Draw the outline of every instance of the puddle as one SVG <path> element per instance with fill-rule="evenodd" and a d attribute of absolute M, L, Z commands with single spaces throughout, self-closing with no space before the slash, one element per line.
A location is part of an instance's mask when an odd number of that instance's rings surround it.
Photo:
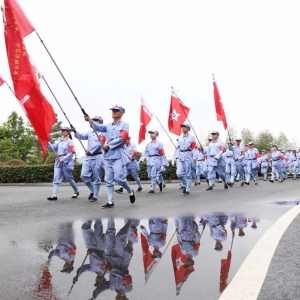
<path fill-rule="evenodd" d="M 30 240 L 25 243 L 9 244 L 8 256 L 18 258 L 22 263 L 22 271 L 8 280 L 18 280 L 14 291 L 9 290 L 14 299 L 120 299 L 217 299 L 230 282 L 244 260 L 262 235 L 270 227 L 270 222 L 244 214 L 214 213 L 210 214 L 175 218 L 155 218 L 138 220 L 120 219 L 110 219 L 79 221 L 57 224 L 55 234 L 41 241 Z"/>
<path fill-rule="evenodd" d="M 299 202 L 299 200 L 294 200 L 292 201 L 279 201 L 273 202 L 273 204 L 284 205 L 299 205 L 300 200 Z"/>

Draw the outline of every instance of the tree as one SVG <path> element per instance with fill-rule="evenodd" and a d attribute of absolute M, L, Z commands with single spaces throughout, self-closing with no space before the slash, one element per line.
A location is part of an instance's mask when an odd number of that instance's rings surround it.
<path fill-rule="evenodd" d="M 248 129 L 247 128 L 243 128 L 241 133 L 244 144 L 246 144 L 250 142 L 251 141 L 255 142 L 254 141 L 254 136 L 252 132 Z"/>
<path fill-rule="evenodd" d="M 292 146 L 292 142 L 291 144 L 288 139 L 284 133 L 282 132 L 280 132 L 278 137 L 279 138 L 275 139 L 275 143 L 278 147 L 279 148 L 283 150 L 285 150 L 290 147 Z"/>
<path fill-rule="evenodd" d="M 1 162 L 5 162 L 11 159 L 15 159 L 19 158 L 19 154 L 17 149 L 10 139 L 8 138 L 0 138 L 0 160 Z"/>
<path fill-rule="evenodd" d="M 271 150 L 272 144 L 274 144 L 275 139 L 271 132 L 269 130 L 265 130 L 261 132 L 260 132 L 257 137 L 255 141 L 255 147 L 261 152 L 262 150 L 266 150 L 267 152 L 270 148 Z"/>
<path fill-rule="evenodd" d="M 234 143 L 235 139 L 237 136 L 237 134 L 235 128 L 231 126 L 228 126 L 227 131 L 226 139 L 225 141 L 226 145 L 227 145 L 229 141 L 229 137 L 230 135 L 231 142 Z"/>

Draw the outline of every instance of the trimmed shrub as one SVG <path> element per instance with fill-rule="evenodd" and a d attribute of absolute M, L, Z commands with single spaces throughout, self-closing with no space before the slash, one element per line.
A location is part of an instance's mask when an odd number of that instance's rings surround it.
<path fill-rule="evenodd" d="M 8 160 L 6 163 L 6 165 L 26 165 L 28 164 L 24 161 L 19 159 L 10 159 L 12 160 Z"/>

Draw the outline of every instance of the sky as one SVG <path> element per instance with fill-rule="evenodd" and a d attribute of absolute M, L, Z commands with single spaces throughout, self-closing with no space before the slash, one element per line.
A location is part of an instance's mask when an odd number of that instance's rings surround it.
<path fill-rule="evenodd" d="M 111 122 L 110 107 L 119 104 L 127 109 L 123 119 L 130 124 L 130 134 L 137 145 L 139 125 L 141 94 L 162 123 L 167 128 L 171 89 L 172 85 L 184 103 L 191 108 L 189 118 L 200 139 L 204 139 L 209 131 L 215 129 L 220 131 L 223 141 L 226 136 L 222 123 L 216 121 L 213 96 L 212 73 L 215 75 L 229 125 L 234 126 L 238 133 L 246 126 L 257 135 L 261 130 L 268 129 L 276 135 L 281 131 L 300 144 L 299 131 L 296 125 L 300 110 L 299 92 L 300 72 L 300 17 L 300 1 L 261 1 L 220 0 L 210 1 L 188 0 L 183 1 L 171 0 L 158 1 L 132 0 L 87 0 L 18 0 L 21 6 L 50 51 L 81 104 L 88 114 L 102 116 L 105 122 Z M 89 124 L 83 120 L 82 112 L 35 34 L 31 33 L 25 40 L 27 50 L 45 77 L 73 125 L 81 132 L 89 132 Z M 0 91 L 0 124 L 7 120 L 8 115 L 14 110 L 26 118 L 20 106 L 6 86 L 1 86 Z M 4 38 L 0 38 L 0 74 L 11 84 L 4 42 Z M 42 90 L 61 120 L 68 125 L 46 85 L 42 83 Z M 159 139 L 167 144 L 168 139 L 157 121 L 153 119 L 148 128 L 160 131 Z M 84 153 L 78 141 L 75 145 L 79 156 Z M 142 142 L 138 149 L 143 149 L 146 142 Z M 174 141 L 177 137 L 171 134 Z"/>

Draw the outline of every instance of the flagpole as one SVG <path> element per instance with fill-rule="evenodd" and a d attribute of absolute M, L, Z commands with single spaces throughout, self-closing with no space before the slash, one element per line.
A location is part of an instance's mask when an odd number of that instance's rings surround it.
<path fill-rule="evenodd" d="M 35 28 L 35 32 L 40 41 L 44 47 L 49 56 L 56 67 L 58 71 L 62 77 L 67 86 L 72 94 L 75 100 L 79 106 L 84 115 L 84 116 L 88 116 L 88 115 L 83 108 L 77 98 L 75 94 L 71 88 L 69 84 L 59 68 L 51 54 L 45 44 L 36 30 Z M 93 124 L 93 122 L 90 118 L 89 121 L 91 127 L 92 127 L 96 135 L 100 142 L 101 143 L 102 143 L 98 134 Z"/>
<path fill-rule="evenodd" d="M 13 90 L 12 89 L 5 80 L 4 81 L 6 85 L 10 90 L 16 99 L 16 96 Z"/>
<path fill-rule="evenodd" d="M 73 126 L 67 116 L 57 99 L 55 95 L 49 85 L 44 76 L 42 74 L 42 78 L 47 86 L 52 95 L 60 108 L 66 119 L 69 123 L 71 128 L 72 126 L 73 128 Z M 86 150 L 81 140 L 82 139 L 78 139 L 80 143 L 84 150 L 85 152 Z M 76 131 L 73 132 L 76 133 Z"/>
<path fill-rule="evenodd" d="M 186 113 L 185 114 L 185 110 L 183 110 L 187 120 L 188 120 L 189 123 L 194 133 L 196 138 L 197 138 L 199 144 L 201 147 L 201 143 L 191 123 Z M 173 94 L 182 102 L 183 102 L 178 96 L 175 92 L 174 88 L 172 86 L 171 88 L 172 94 Z"/>
<path fill-rule="evenodd" d="M 156 114 L 151 111 L 152 113 L 155 117 L 165 132 L 176 149 L 176 146 L 172 139 L 162 124 L 156 115 Z M 149 106 L 144 99 L 142 95 L 141 98 L 142 102 L 144 102 L 149 109 Z"/>

